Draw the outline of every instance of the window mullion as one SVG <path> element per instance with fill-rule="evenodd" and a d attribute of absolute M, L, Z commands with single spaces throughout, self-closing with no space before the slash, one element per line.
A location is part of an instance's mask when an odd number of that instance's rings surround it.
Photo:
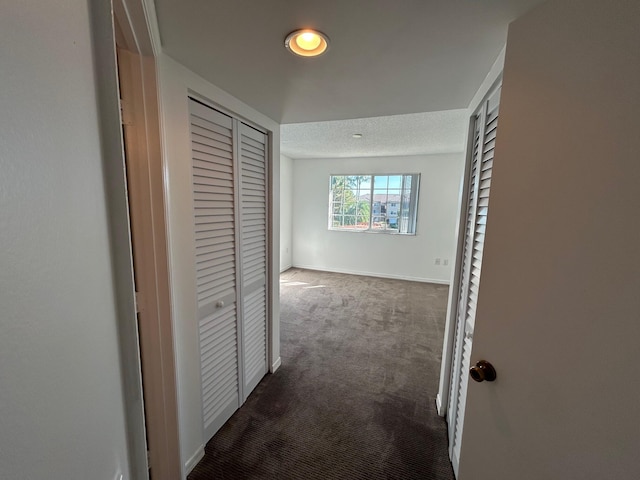
<path fill-rule="evenodd" d="M 342 228 L 344 225 L 344 181 L 343 179 L 340 185 L 340 209 L 339 224 Z"/>
<path fill-rule="evenodd" d="M 374 190 L 375 176 L 371 174 L 370 179 L 370 185 L 369 216 L 369 222 L 368 231 L 372 230 L 373 207 L 373 200 Z"/>
<path fill-rule="evenodd" d="M 402 222 L 404 211 L 404 194 L 406 186 L 406 176 L 403 174 L 400 192 L 399 204 L 399 208 L 397 212 L 397 223 L 398 233 L 407 233 L 402 231 Z"/>

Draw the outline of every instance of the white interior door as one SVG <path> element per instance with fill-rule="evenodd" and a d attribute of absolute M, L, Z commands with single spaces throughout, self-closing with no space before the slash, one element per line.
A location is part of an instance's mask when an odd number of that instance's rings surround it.
<path fill-rule="evenodd" d="M 639 214 L 640 156 L 640 48 L 640 1 L 558 0 L 543 3 L 510 26 L 505 60 L 500 123 L 491 196 L 491 209 L 486 236 L 471 363 L 485 358 L 497 368 L 496 382 L 468 383 L 459 472 L 459 480 L 591 480 L 640 478 L 640 389 L 637 360 L 640 356 L 640 218 Z"/>
<path fill-rule="evenodd" d="M 240 219 L 241 257 L 241 289 L 243 300 L 243 347 L 244 394 L 245 399 L 267 372 L 267 350 L 266 346 L 267 334 L 267 284 L 266 280 L 267 266 L 267 166 L 266 162 L 267 136 L 263 133 L 240 122 L 239 126 L 240 148 L 240 178 L 241 206 Z"/>
<path fill-rule="evenodd" d="M 494 151 L 498 122 L 500 88 L 496 87 L 483 103 L 474 117 L 473 146 L 466 209 L 466 217 L 463 253 L 461 259 L 460 289 L 459 287 L 454 344 L 453 361 L 447 417 L 450 443 L 449 452 L 455 473 L 458 473 L 469 371 L 482 262 L 485 230 L 488 211 Z"/>

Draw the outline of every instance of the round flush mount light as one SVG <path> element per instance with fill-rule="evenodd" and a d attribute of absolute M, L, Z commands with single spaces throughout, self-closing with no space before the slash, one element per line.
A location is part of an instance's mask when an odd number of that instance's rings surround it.
<path fill-rule="evenodd" d="M 359 133 L 355 133 L 351 135 L 353 136 L 351 137 L 358 139 L 363 137 L 363 134 Z"/>
<path fill-rule="evenodd" d="M 329 40 L 327 36 L 321 32 L 310 29 L 301 29 L 291 32 L 285 39 L 285 47 L 292 53 L 299 56 L 310 57 L 318 56 L 327 51 L 329 44 Z"/>

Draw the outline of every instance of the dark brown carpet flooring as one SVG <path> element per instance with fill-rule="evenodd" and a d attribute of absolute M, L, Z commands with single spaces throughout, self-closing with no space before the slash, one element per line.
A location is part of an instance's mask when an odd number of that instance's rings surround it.
<path fill-rule="evenodd" d="M 447 452 L 446 422 L 436 414 L 435 407 L 447 296 L 447 286 L 292 269 L 281 275 L 281 367 L 275 374 L 266 376 L 246 402 L 206 446 L 206 455 L 189 476 L 189 480 L 284 479 L 304 479 L 315 480 L 348 479 L 449 480 L 454 478 Z"/>

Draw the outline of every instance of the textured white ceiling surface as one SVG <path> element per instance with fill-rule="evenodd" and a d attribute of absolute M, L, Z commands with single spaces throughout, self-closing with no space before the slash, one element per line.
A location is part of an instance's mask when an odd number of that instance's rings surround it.
<path fill-rule="evenodd" d="M 346 120 L 281 125 L 281 153 L 293 159 L 310 158 L 333 158 L 395 156 L 459 152 L 464 151 L 464 145 L 469 119 L 468 109 L 443 111 Z M 362 134 L 362 138 L 353 138 L 354 133 Z"/>
<path fill-rule="evenodd" d="M 203 77 L 279 123 L 312 122 L 439 111 L 466 108 L 505 43 L 508 24 L 542 0 L 207 0 L 155 0 L 164 52 Z M 317 58 L 294 57 L 284 49 L 284 38 L 290 31 L 303 27 L 317 28 L 327 34 L 331 41 L 329 52 Z"/>

